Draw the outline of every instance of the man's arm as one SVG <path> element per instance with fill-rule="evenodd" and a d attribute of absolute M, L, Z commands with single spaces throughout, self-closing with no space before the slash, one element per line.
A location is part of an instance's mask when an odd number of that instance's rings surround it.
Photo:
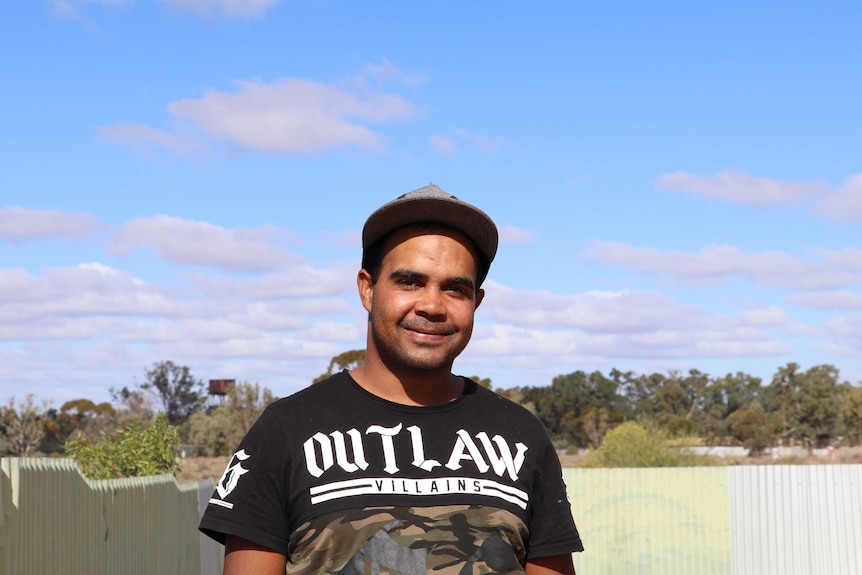
<path fill-rule="evenodd" d="M 286 567 L 286 558 L 283 554 L 235 536 L 228 535 L 226 539 L 223 575 L 284 575 Z"/>
<path fill-rule="evenodd" d="M 534 559 L 528 559 L 526 565 L 526 575 L 575 575 L 575 572 L 571 554 L 542 557 Z"/>

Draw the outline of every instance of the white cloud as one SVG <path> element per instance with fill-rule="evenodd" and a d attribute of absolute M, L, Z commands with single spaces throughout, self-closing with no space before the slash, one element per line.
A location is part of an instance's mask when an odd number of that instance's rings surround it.
<path fill-rule="evenodd" d="M 263 16 L 281 0 L 157 0 L 162 4 L 202 16 L 222 16 L 230 18 L 258 18 Z"/>
<path fill-rule="evenodd" d="M 416 107 L 397 94 L 377 92 L 365 89 L 349 90 L 309 80 L 288 78 L 272 83 L 257 81 L 240 81 L 236 92 L 209 91 L 202 98 L 178 100 L 168 106 L 169 112 L 176 117 L 190 122 L 213 138 L 249 150 L 278 154 L 297 154 L 323 151 L 335 148 L 353 147 L 372 150 L 382 148 L 384 144 L 384 137 L 370 128 L 368 124 L 385 123 L 410 119 L 415 113 Z"/>
<path fill-rule="evenodd" d="M 489 152 L 494 151 L 504 146 L 508 142 L 505 138 L 497 136 L 488 136 L 472 132 L 462 129 L 457 129 L 453 131 L 458 137 L 467 142 L 471 143 L 477 147 L 483 152 Z"/>
<path fill-rule="evenodd" d="M 531 232 L 523 230 L 511 225 L 504 225 L 499 227 L 500 242 L 505 244 L 516 245 L 528 244 L 534 242 L 534 234 Z"/>
<path fill-rule="evenodd" d="M 282 0 L 156 0 L 168 8 L 190 13 L 203 17 L 248 18 L 260 18 Z M 55 16 L 66 19 L 80 20 L 87 5 L 109 5 L 116 6 L 134 4 L 133 0 L 51 0 L 52 10 Z"/>
<path fill-rule="evenodd" d="M 89 27 L 93 27 L 93 23 L 84 16 L 87 5 L 98 5 L 117 6 L 133 4 L 135 0 L 49 0 L 51 5 L 51 11 L 55 17 L 65 20 L 75 20 L 83 23 Z"/>
<path fill-rule="evenodd" d="M 351 248 L 355 248 L 359 249 L 361 246 L 361 232 L 356 230 L 350 230 L 339 234 L 334 234 L 325 232 L 324 236 L 335 245 Z"/>
<path fill-rule="evenodd" d="M 793 322 L 786 312 L 776 306 L 768 306 L 768 307 L 742 311 L 737 314 L 737 318 L 742 324 L 750 326 L 764 327 L 787 326 Z"/>
<path fill-rule="evenodd" d="M 365 315 L 355 292 L 356 261 L 313 266 L 283 250 L 284 233 L 274 228 L 233 229 L 166 216 L 135 219 L 117 228 L 108 247 L 110 252 L 130 255 L 120 265 L 134 265 L 134 248 L 148 248 L 169 261 L 206 267 L 165 279 L 145 278 L 102 262 L 89 262 L 68 268 L 47 268 L 38 274 L 22 269 L 0 269 L 0 378 L 31 368 L 20 382 L 33 382 L 43 393 L 65 399 L 84 396 L 105 399 L 108 386 L 131 385 L 154 360 L 170 359 L 191 367 L 197 377 L 232 377 L 259 381 L 281 395 L 293 392 L 324 371 L 332 355 L 365 345 Z M 828 333 L 833 349 L 860 349 L 852 318 L 814 327 L 802 325 L 775 304 L 746 304 L 741 311 L 721 313 L 682 303 L 662 293 L 632 290 L 587 292 L 571 294 L 516 289 L 489 281 L 471 344 L 457 365 L 460 373 L 491 376 L 496 385 L 546 385 L 556 375 L 578 369 L 625 368 L 688 369 L 732 359 L 735 366 L 749 358 L 776 357 L 776 364 L 797 351 L 779 338 L 801 334 L 822 340 Z M 687 279 L 722 279 L 740 274 L 765 283 L 843 274 L 862 273 L 862 250 L 815 251 L 807 260 L 780 253 L 746 254 L 725 245 L 691 253 L 644 250 L 623 244 L 598 243 L 592 256 L 627 262 L 637 269 Z M 500 232 L 504 242 L 530 240 L 527 232 L 505 225 Z M 858 283 L 843 291 L 845 303 L 859 300 L 853 290 Z M 65 368 L 35 364 L 34 354 Z"/>
<path fill-rule="evenodd" d="M 51 4 L 53 16 L 63 19 L 74 20 L 79 18 L 79 14 L 74 2 L 65 0 L 52 0 Z"/>
<path fill-rule="evenodd" d="M 0 208 L 0 240 L 12 242 L 19 242 L 29 240 L 51 238 L 78 238 L 83 237 L 100 228 L 99 220 L 88 214 L 79 212 L 60 210 L 42 210 L 18 207 Z"/>
<path fill-rule="evenodd" d="M 128 254 L 132 249 L 144 247 L 152 249 L 163 258 L 176 263 L 224 268 L 234 270 L 256 270 L 273 269 L 297 258 L 274 244 L 283 235 L 274 228 L 246 229 L 228 229 L 204 222 L 191 221 L 164 215 L 159 215 L 151 218 L 139 218 L 124 224 L 117 229 L 108 249 L 113 254 Z"/>
<path fill-rule="evenodd" d="M 401 70 L 389 61 L 384 59 L 378 64 L 366 64 L 364 76 L 372 77 L 381 85 L 395 82 L 415 87 L 424 83 L 427 81 L 427 74 L 408 73 Z"/>
<path fill-rule="evenodd" d="M 342 276 L 340 290 L 334 287 L 335 278 L 343 275 L 341 268 L 316 271 L 294 267 L 294 276 L 274 274 L 241 282 L 230 278 L 211 279 L 205 290 L 199 280 L 175 290 L 143 281 L 125 271 L 94 262 L 67 268 L 50 268 L 37 275 L 21 269 L 0 269 L 0 380 L 38 385 L 37 393 L 63 400 L 81 396 L 106 400 L 108 386 L 133 385 L 132 379 L 152 362 L 168 358 L 191 366 L 198 377 L 235 377 L 259 381 L 283 394 L 295 391 L 323 371 L 332 355 L 364 344 L 364 313 L 347 278 Z M 28 370 L 25 375 L 13 375 L 19 368 Z M 42 358 L 43 366 L 33 362 L 34 357 Z"/>
<path fill-rule="evenodd" d="M 854 314 L 833 319 L 825 323 L 825 327 L 842 345 L 849 346 L 856 350 L 856 358 L 862 351 L 862 314 Z"/>
<path fill-rule="evenodd" d="M 855 222 L 862 222 L 862 174 L 857 174 L 847 179 L 842 187 L 823 197 L 814 210 L 816 214 L 838 221 Z"/>
<path fill-rule="evenodd" d="M 815 309 L 832 309 L 837 310 L 858 309 L 862 309 L 862 293 L 858 293 L 847 290 L 838 290 L 834 291 L 824 291 L 810 292 L 799 294 L 794 294 L 788 297 L 788 302 L 798 305 Z"/>
<path fill-rule="evenodd" d="M 628 361 L 632 359 L 683 358 L 693 361 L 704 358 L 754 357 L 779 355 L 791 351 L 788 345 L 772 338 L 760 328 L 743 325 L 736 320 L 707 316 L 703 310 L 697 310 L 697 321 L 691 322 L 682 317 L 668 318 L 652 327 L 643 315 L 628 327 L 624 318 L 624 308 L 605 324 L 595 324 L 582 327 L 555 328 L 545 325 L 526 326 L 500 322 L 478 327 L 470 354 L 495 356 L 500 364 L 496 370 L 504 369 L 519 358 L 533 356 L 534 360 L 547 365 L 613 365 L 622 360 Z M 643 310 L 628 310 L 636 315 Z"/>
<path fill-rule="evenodd" d="M 492 287 L 486 288 L 487 294 L 482 306 L 483 315 L 488 316 L 499 322 L 527 328 L 568 328 L 589 331 L 594 334 L 620 332 L 630 333 L 653 332 L 671 325 L 684 325 L 693 326 L 703 321 L 698 310 L 690 306 L 680 306 L 659 293 L 626 291 L 616 292 L 591 291 L 573 295 L 559 295 L 544 291 L 526 291 L 509 288 L 489 282 Z"/>
<path fill-rule="evenodd" d="M 457 152 L 458 146 L 454 140 L 448 136 L 442 135 L 436 135 L 429 137 L 429 143 L 433 150 L 438 154 L 445 157 L 450 156 Z"/>
<path fill-rule="evenodd" d="M 398 94 L 368 87 L 365 79 L 370 72 L 380 78 L 414 81 L 412 76 L 399 70 L 386 60 L 380 65 L 371 65 L 371 71 L 339 84 L 329 85 L 306 79 L 286 78 L 269 83 L 259 80 L 237 81 L 235 91 L 210 90 L 201 97 L 178 100 L 169 104 L 166 109 L 175 119 L 173 128 L 164 130 L 134 122 L 126 121 L 99 128 L 98 133 L 104 139 L 142 149 L 163 149 L 177 153 L 206 151 L 221 145 L 249 151 L 288 155 L 318 153 L 334 149 L 353 148 L 364 150 L 380 150 L 386 147 L 386 137 L 375 129 L 375 125 L 409 120 L 418 113 L 418 107 Z"/>
<path fill-rule="evenodd" d="M 429 138 L 429 143 L 434 151 L 438 154 L 445 157 L 453 155 L 460 150 L 464 148 L 473 148 L 485 153 L 496 151 L 508 144 L 508 140 L 501 137 L 495 137 L 479 134 L 462 129 L 454 129 L 452 135 L 444 134 L 437 134 Z"/>
<path fill-rule="evenodd" d="M 354 293 L 357 269 L 355 265 L 339 265 L 324 269 L 315 269 L 305 264 L 297 263 L 276 272 L 240 281 L 232 278 L 215 278 L 199 274 L 192 279 L 200 291 L 214 297 L 225 298 L 243 297 L 258 300 L 270 300 L 305 297 L 321 297 L 326 298 L 340 295 L 346 292 Z"/>
<path fill-rule="evenodd" d="M 709 177 L 703 177 L 681 172 L 663 175 L 658 178 L 657 185 L 661 190 L 689 193 L 700 195 L 733 203 L 739 203 L 764 208 L 782 205 L 799 203 L 811 197 L 823 194 L 828 191 L 828 186 L 820 182 L 792 182 L 754 177 L 742 170 L 728 170 Z"/>
<path fill-rule="evenodd" d="M 207 148 L 204 143 L 188 135 L 177 135 L 134 122 L 123 122 L 110 126 L 100 127 L 97 131 L 98 136 L 105 140 L 131 146 L 140 150 L 157 149 L 161 148 L 176 153 L 183 154 L 203 151 Z"/>
<path fill-rule="evenodd" d="M 819 259 L 804 259 L 779 251 L 763 251 L 755 253 L 747 253 L 734 246 L 720 245 L 708 246 L 695 253 L 651 248 L 644 248 L 618 242 L 597 241 L 590 244 L 584 254 L 586 259 L 609 265 L 618 265 L 642 273 L 666 276 L 682 282 L 705 283 L 724 281 L 737 277 L 745 278 L 756 283 L 777 287 L 809 290 L 838 288 L 858 285 L 862 280 L 862 254 L 858 250 L 818 251 Z"/>
<path fill-rule="evenodd" d="M 273 273 L 243 278 L 197 274 L 178 290 L 143 281 L 124 271 L 95 262 L 69 268 L 48 269 L 37 277 L 23 270 L 0 270 L 0 338 L 7 344 L 0 348 L 1 377 L 15 368 L 22 369 L 35 352 L 69 368 L 79 380 L 91 375 L 92 381 L 82 382 L 72 378 L 57 379 L 57 388 L 72 384 L 78 397 L 96 382 L 128 386 L 152 362 L 167 358 L 190 366 L 198 377 L 233 377 L 261 382 L 280 394 L 292 393 L 323 371 L 332 355 L 365 345 L 365 316 L 352 285 L 356 265 L 342 264 L 317 270 L 299 263 Z M 681 304 L 660 293 L 630 291 L 565 294 L 515 289 L 488 281 L 488 294 L 479 312 L 474 338 L 459 365 L 508 385 L 547 384 L 554 375 L 582 368 L 625 367 L 634 362 L 684 368 L 711 359 L 775 356 L 788 353 L 790 347 L 771 337 L 771 331 L 789 330 L 794 324 L 782 310 L 770 305 L 732 315 L 715 314 L 696 306 Z M 59 375 L 46 365 L 37 381 Z M 64 390 L 53 388 L 52 395 L 69 399 Z"/>
<path fill-rule="evenodd" d="M 149 315 L 171 315 L 193 313 L 193 308 L 182 308 L 167 290 L 147 284 L 125 272 L 114 270 L 100 264 L 86 264 L 73 267 L 46 269 L 38 277 L 20 269 L 0 269 L 0 315 L 5 323 L 21 323 L 22 332 L 33 326 L 27 323 L 44 317 L 47 322 L 53 317 L 64 318 L 84 316 Z"/>

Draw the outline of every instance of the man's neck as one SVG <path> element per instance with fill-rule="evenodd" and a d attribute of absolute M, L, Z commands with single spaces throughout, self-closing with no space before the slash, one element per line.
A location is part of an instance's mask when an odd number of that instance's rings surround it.
<path fill-rule="evenodd" d="M 410 370 L 404 370 L 400 373 L 395 373 L 382 363 L 367 361 L 349 372 L 358 385 L 370 393 L 391 402 L 411 406 L 427 406 L 442 405 L 453 401 L 462 395 L 464 390 L 464 382 L 462 378 L 455 376 L 448 371 L 442 372 Z"/>

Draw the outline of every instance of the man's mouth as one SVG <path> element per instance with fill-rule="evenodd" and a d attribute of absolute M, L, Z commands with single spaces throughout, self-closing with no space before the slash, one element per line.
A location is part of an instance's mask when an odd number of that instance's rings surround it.
<path fill-rule="evenodd" d="M 423 322 L 409 321 L 401 321 L 401 328 L 418 333 L 419 334 L 431 336 L 447 336 L 457 333 L 457 329 L 450 325 L 439 325 L 441 326 L 431 325 Z"/>

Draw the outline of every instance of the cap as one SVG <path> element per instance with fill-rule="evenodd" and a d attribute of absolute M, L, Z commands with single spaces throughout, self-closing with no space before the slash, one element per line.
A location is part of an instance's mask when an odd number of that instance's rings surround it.
<path fill-rule="evenodd" d="M 364 226 L 362 236 L 362 248 L 366 250 L 399 228 L 410 225 L 424 223 L 437 223 L 456 229 L 471 239 L 483 260 L 479 266 L 477 284 L 480 285 L 485 278 L 496 253 L 498 244 L 498 231 L 493 221 L 486 213 L 431 184 L 407 193 L 383 205 L 370 215 Z"/>

